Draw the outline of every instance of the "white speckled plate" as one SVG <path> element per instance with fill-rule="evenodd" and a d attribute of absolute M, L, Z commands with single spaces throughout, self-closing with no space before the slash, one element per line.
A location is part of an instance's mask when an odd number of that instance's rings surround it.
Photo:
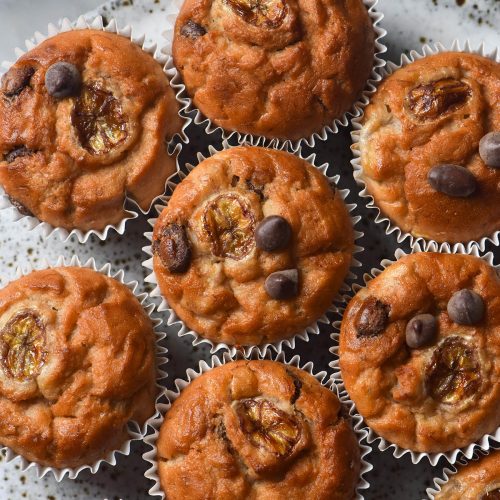
<path fill-rule="evenodd" d="M 448 45 L 455 38 L 469 38 L 474 46 L 484 40 L 488 49 L 499 43 L 500 0 L 384 0 L 380 0 L 379 8 L 386 15 L 381 25 L 389 32 L 385 42 L 389 46 L 388 58 L 397 62 L 401 52 L 419 48 L 423 43 L 440 41 Z M 46 32 L 47 23 L 66 16 L 72 18 L 93 9 L 89 14 L 100 13 L 108 18 L 114 17 L 122 24 L 132 24 L 137 31 L 146 32 L 148 40 L 160 42 L 165 18 L 170 5 L 169 0 L 133 0 L 113 1 L 98 8 L 99 0 L 47 0 L 36 2 L 29 0 L 0 0 L 0 61 L 14 59 L 14 48 L 20 45 L 36 31 Z M 130 222 L 125 236 L 112 235 L 105 243 L 92 239 L 84 246 L 73 240 L 63 244 L 54 238 L 44 243 L 36 232 L 27 232 L 23 223 L 12 224 L 3 212 L 0 219 L 0 287 L 13 278 L 16 266 L 28 260 L 35 262 L 42 257 L 53 259 L 61 254 L 68 256 L 76 253 L 82 260 L 92 255 L 100 266 L 109 261 L 115 270 L 124 269 L 128 280 L 144 281 L 141 249 L 147 242 L 142 235 L 148 228 L 145 216 Z M 37 481 L 32 470 L 22 473 L 17 462 L 5 463 L 1 456 L 0 499 L 147 499 L 147 491 L 151 484 L 142 476 L 147 467 L 141 457 L 143 449 L 139 444 L 129 457 L 120 457 L 115 468 L 104 466 L 95 476 L 85 472 L 75 481 L 67 480 L 57 483 L 51 476 Z M 425 460 L 415 467 L 407 457 L 396 461 L 391 454 L 374 451 L 370 457 L 375 469 L 366 476 L 372 485 L 364 497 L 370 500 L 407 500 L 423 498 L 434 476 L 440 475 L 443 462 L 433 469 Z M 350 141 L 348 130 L 342 130 L 338 135 L 316 148 L 318 163 L 331 162 L 329 174 L 342 173 L 341 187 L 348 187 L 352 193 L 349 202 L 356 201 L 358 190 L 352 178 L 349 147 Z M 396 246 L 395 237 L 386 237 L 382 229 L 374 225 L 371 212 L 360 211 L 365 236 L 360 244 L 367 249 L 359 258 L 364 263 L 358 274 L 377 266 L 382 259 L 393 257 Z M 187 368 L 196 366 L 200 358 L 209 359 L 209 350 L 200 346 L 193 349 L 188 338 L 179 339 L 174 330 L 167 343 L 170 357 L 168 385 L 171 389 L 174 378 L 183 376 Z M 330 341 L 328 327 L 322 327 L 323 333 L 311 339 L 310 343 L 298 342 L 296 350 L 303 360 L 314 361 L 316 370 L 330 370 L 328 366 Z M 207 154 L 208 143 L 203 131 L 192 125 L 188 131 L 192 142 L 183 150 L 180 163 L 195 162 L 197 150 Z M 221 139 L 215 134 L 209 137 L 213 144 Z M 500 256 L 497 250 L 497 263 Z"/>

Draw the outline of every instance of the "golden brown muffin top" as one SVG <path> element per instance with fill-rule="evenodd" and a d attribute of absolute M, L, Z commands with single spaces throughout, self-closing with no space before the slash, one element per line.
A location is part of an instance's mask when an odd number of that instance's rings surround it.
<path fill-rule="evenodd" d="M 464 242 L 491 235 L 500 229 L 500 169 L 486 165 L 479 153 L 479 142 L 489 132 L 500 132 L 500 64 L 481 56 L 464 53 L 447 52 L 423 58 L 397 70 L 383 81 L 366 110 L 358 146 L 361 156 L 362 178 L 380 210 L 404 231 L 416 236 L 443 242 Z M 430 171 L 439 165 L 451 165 L 463 168 L 445 173 L 442 169 L 437 181 L 442 189 L 459 182 L 461 194 L 451 195 L 435 188 L 429 179 Z"/>
<path fill-rule="evenodd" d="M 468 464 L 460 468 L 457 474 L 453 475 L 448 482 L 443 485 L 441 491 L 435 496 L 435 500 L 497 500 L 500 496 L 500 451 L 491 451 L 490 454 Z"/>
<path fill-rule="evenodd" d="M 123 207 L 126 194 L 142 208 L 147 211 L 153 199 L 163 193 L 166 180 L 175 170 L 175 158 L 168 154 L 167 143 L 182 128 L 175 95 L 159 63 L 128 39 L 119 35 L 90 29 L 62 33 L 48 39 L 21 57 L 3 77 L 0 89 L 0 182 L 15 204 L 24 213 L 30 213 L 53 226 L 79 230 L 102 229 L 109 224 L 117 224 L 125 215 Z M 71 81 L 77 80 L 69 97 L 56 97 L 46 79 L 55 63 L 70 63 L 77 69 L 67 88 L 71 90 Z M 51 81 L 60 83 L 61 73 Z"/>
<path fill-rule="evenodd" d="M 220 152 L 200 163 L 176 188 L 167 206 L 160 215 L 155 225 L 153 237 L 153 259 L 154 271 L 163 296 L 188 327 L 215 342 L 244 345 L 278 341 L 298 333 L 315 321 L 329 308 L 348 271 L 354 246 L 352 223 L 341 196 L 318 169 L 296 156 L 285 152 L 253 147 L 238 147 Z M 257 240 L 261 225 L 268 222 L 270 216 L 280 216 L 289 232 L 285 245 L 275 250 L 264 250 Z M 273 273 L 286 271 L 294 274 L 289 281 L 294 289 L 281 290 L 285 295 L 278 297 L 269 294 L 268 284 L 277 277 Z"/>
<path fill-rule="evenodd" d="M 29 460 L 55 468 L 75 467 L 92 464 L 123 444 L 128 438 L 127 423 L 132 420 L 142 425 L 153 414 L 156 394 L 155 341 L 151 321 L 136 298 L 126 286 L 100 273 L 84 268 L 68 267 L 36 271 L 11 283 L 0 291 L 0 443 Z"/>
<path fill-rule="evenodd" d="M 157 445 L 158 472 L 163 491 L 170 500 L 181 499 L 297 499 L 309 498 L 330 500 L 354 498 L 360 472 L 360 452 L 356 436 L 349 423 L 342 415 L 341 404 L 333 392 L 324 387 L 311 375 L 294 367 L 271 361 L 251 361 L 244 360 L 229 363 L 205 373 L 193 381 L 174 402 L 161 427 Z"/>
<path fill-rule="evenodd" d="M 333 122 L 350 109 L 364 88 L 373 66 L 374 54 L 374 30 L 368 13 L 361 0 L 209 0 L 185 0 L 176 22 L 173 43 L 173 57 L 195 106 L 215 124 L 228 130 L 293 140 L 307 137 Z"/>
<path fill-rule="evenodd" d="M 417 253 L 403 258 L 389 267 L 356 294 L 347 307 L 342 321 L 339 353 L 342 376 L 349 395 L 370 427 L 383 438 L 403 448 L 427 453 L 444 452 L 465 446 L 496 430 L 500 424 L 500 281 L 494 269 L 481 259 L 472 256 L 429 253 Z"/>

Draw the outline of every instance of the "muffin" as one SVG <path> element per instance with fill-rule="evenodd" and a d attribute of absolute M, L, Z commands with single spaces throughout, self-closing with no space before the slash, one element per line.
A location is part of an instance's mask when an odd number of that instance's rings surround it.
<path fill-rule="evenodd" d="M 141 425 L 154 414 L 156 393 L 155 340 L 151 321 L 139 302 L 126 286 L 102 274 L 86 268 L 68 267 L 33 272 L 11 283 L 0 291 L 0 443 L 32 462 L 58 469 L 92 464 L 120 447 L 129 437 L 127 426 L 131 420 Z"/>
<path fill-rule="evenodd" d="M 427 453 L 445 452 L 466 446 L 495 431 L 500 425 L 500 280 L 494 269 L 477 257 L 456 254 L 418 253 L 404 257 L 389 267 L 356 294 L 347 307 L 341 325 L 339 353 L 342 377 L 350 397 L 370 428 L 384 439 L 405 449 Z"/>
<path fill-rule="evenodd" d="M 420 59 L 396 71 L 385 79 L 371 100 L 362 120 L 359 141 L 354 147 L 359 150 L 361 167 L 358 178 L 366 184 L 366 190 L 382 213 L 405 233 L 439 242 L 466 242 L 490 236 L 500 228 L 500 64 L 485 57 L 467 53 L 446 52 Z"/>
<path fill-rule="evenodd" d="M 254 147 L 238 147 L 220 152 L 200 163 L 176 188 L 168 204 L 155 223 L 152 243 L 154 272 L 162 294 L 177 314 L 189 328 L 214 342 L 241 345 L 252 345 L 275 342 L 301 332 L 315 321 L 329 308 L 349 270 L 354 244 L 352 223 L 341 196 L 318 169 L 296 156 L 286 152 Z"/>
<path fill-rule="evenodd" d="M 169 500 L 190 498 L 209 500 L 261 498 L 286 499 L 313 498 L 317 500 L 354 499 L 360 472 L 360 451 L 356 436 L 343 412 L 338 398 L 309 374 L 295 367 L 272 361 L 249 361 L 243 360 L 226 364 L 203 374 L 192 382 L 174 402 L 161 427 L 157 444 L 158 473 L 162 489 Z"/>
<path fill-rule="evenodd" d="M 0 86 L 0 183 L 21 213 L 34 216 L 56 227 L 85 231 L 102 229 L 108 225 L 115 225 L 125 217 L 124 202 L 128 196 L 144 211 L 148 211 L 154 198 L 164 193 L 166 180 L 176 169 L 175 157 L 168 154 L 167 143 L 183 128 L 175 95 L 159 63 L 128 39 L 119 35 L 91 29 L 84 29 L 61 33 L 46 40 L 20 58 L 2 78 Z"/>
<path fill-rule="evenodd" d="M 452 476 L 448 482 L 443 485 L 440 492 L 434 496 L 435 500 L 495 500 L 500 498 L 500 451 L 493 451 L 488 455 L 481 458 L 477 461 L 471 462 L 468 465 L 461 467 L 457 474 Z"/>
<path fill-rule="evenodd" d="M 372 70 L 374 59 L 374 31 L 369 14 L 361 0 L 210 0 L 185 0 L 176 21 L 172 47 L 175 65 L 182 75 L 188 93 L 194 104 L 209 120 L 226 130 L 283 139 L 295 140 L 307 137 L 344 115 L 359 98 Z"/>

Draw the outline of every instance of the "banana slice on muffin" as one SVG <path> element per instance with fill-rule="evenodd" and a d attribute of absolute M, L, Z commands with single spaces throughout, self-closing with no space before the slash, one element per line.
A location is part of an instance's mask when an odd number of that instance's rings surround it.
<path fill-rule="evenodd" d="M 342 198 L 324 175 L 309 163 L 290 153 L 254 147 L 237 147 L 218 153 L 199 164 L 176 188 L 167 206 L 161 213 L 155 225 L 152 242 L 154 271 L 163 296 L 188 327 L 212 341 L 241 345 L 253 345 L 265 342 L 275 342 L 299 333 L 316 320 L 329 308 L 348 272 L 354 247 L 354 234 L 350 217 Z"/>

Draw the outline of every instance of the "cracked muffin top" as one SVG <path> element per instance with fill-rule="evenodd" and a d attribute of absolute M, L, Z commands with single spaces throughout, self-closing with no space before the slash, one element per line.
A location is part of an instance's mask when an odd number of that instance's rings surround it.
<path fill-rule="evenodd" d="M 84 268 L 68 267 L 36 271 L 11 283 L 0 291 L 0 444 L 31 461 L 54 468 L 77 467 L 91 464 L 117 449 L 128 439 L 127 423 L 133 420 L 141 425 L 154 414 L 156 393 L 155 340 L 151 321 L 139 302 L 126 286 L 100 273 Z"/>
<path fill-rule="evenodd" d="M 500 64 L 482 56 L 464 53 L 448 52 L 426 57 L 397 70 L 382 83 L 366 109 L 358 145 L 362 168 L 361 177 L 366 183 L 367 190 L 383 214 L 404 231 L 414 236 L 444 242 L 465 242 L 489 236 L 500 229 Z"/>
<path fill-rule="evenodd" d="M 442 486 L 441 492 L 434 496 L 435 500 L 498 500 L 500 497 L 500 451 L 492 451 L 489 455 L 483 457 L 476 461 L 472 461 L 459 469 L 458 473 L 452 476 L 449 481 Z"/>
<path fill-rule="evenodd" d="M 389 267 L 356 294 L 345 311 L 341 327 L 339 352 L 342 377 L 351 398 L 369 426 L 383 438 L 403 448 L 419 452 L 435 453 L 448 451 L 466 446 L 497 429 L 500 423 L 500 280 L 494 268 L 478 257 L 457 254 L 417 253 L 403 258 Z"/>
<path fill-rule="evenodd" d="M 343 116 L 360 96 L 373 67 L 374 53 L 374 32 L 371 20 L 362 0 L 185 0 L 176 22 L 173 43 L 174 63 L 181 73 L 188 92 L 196 107 L 215 124 L 227 130 L 284 139 L 295 140 L 309 136 Z"/>
<path fill-rule="evenodd" d="M 343 409 L 336 395 L 303 370 L 277 362 L 243 360 L 228 363 L 203 374 L 192 382 L 174 402 L 161 427 L 157 445 L 158 472 L 162 488 L 169 500 L 182 499 L 294 499 L 313 498 L 317 500 L 354 499 L 360 472 L 360 451 L 356 436 L 349 422 L 343 415 Z"/>
<path fill-rule="evenodd" d="M 293 154 L 257 147 L 238 147 L 220 152 L 200 163 L 176 188 L 168 204 L 156 222 L 153 235 L 153 268 L 163 296 L 188 327 L 213 341 L 239 345 L 251 345 L 281 340 L 300 332 L 316 320 L 329 308 L 349 270 L 354 244 L 354 235 L 351 220 L 341 196 L 318 169 Z"/>
<path fill-rule="evenodd" d="M 152 57 L 125 37 L 97 30 L 85 29 L 62 33 L 48 39 L 21 57 L 2 78 L 0 88 L 0 183 L 20 212 L 65 229 L 96 230 L 119 223 L 125 217 L 124 204 L 126 195 L 147 211 L 153 199 L 164 192 L 166 180 L 176 169 L 175 157 L 168 154 L 167 144 L 181 128 L 179 109 L 174 93 L 162 68 Z"/>

